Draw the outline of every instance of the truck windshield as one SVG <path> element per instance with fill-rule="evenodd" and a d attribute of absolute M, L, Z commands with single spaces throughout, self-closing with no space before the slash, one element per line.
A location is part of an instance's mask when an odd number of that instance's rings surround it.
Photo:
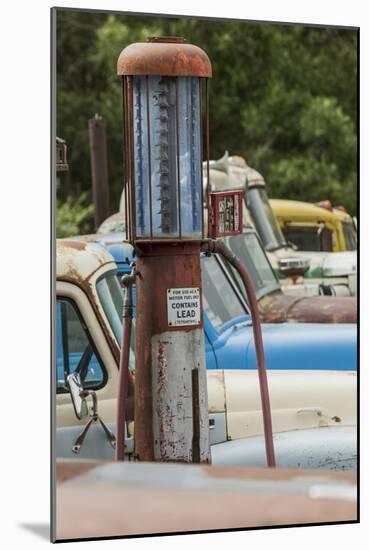
<path fill-rule="evenodd" d="M 357 236 L 356 231 L 352 223 L 343 222 L 342 227 L 343 225 L 343 229 L 345 240 L 346 246 L 346 250 L 356 250 L 357 248 Z"/>
<path fill-rule="evenodd" d="M 301 226 L 297 227 L 292 225 L 288 225 L 288 226 L 284 228 L 284 234 L 287 240 L 292 243 L 296 246 L 298 250 L 307 251 L 321 251 L 321 245 L 318 233 L 318 226 Z"/>
<path fill-rule="evenodd" d="M 234 318 L 248 314 L 245 308 L 224 272 L 222 270 L 215 256 L 205 256 L 201 258 L 202 276 L 202 281 L 203 293 L 202 295 L 203 305 L 208 317 L 215 329 L 219 329 L 223 324 Z"/>
<path fill-rule="evenodd" d="M 108 320 L 115 337 L 119 344 L 121 344 L 122 334 L 122 322 L 123 300 L 123 295 L 117 275 L 116 276 L 117 271 L 113 270 L 102 276 L 96 283 L 96 290 L 105 314 Z"/>
<path fill-rule="evenodd" d="M 298 225 L 288 224 L 284 230 L 284 234 L 287 240 L 295 245 L 299 251 L 320 251 L 333 252 L 333 232 L 326 227 L 317 225 Z"/>
<path fill-rule="evenodd" d="M 240 235 L 228 238 L 227 244 L 234 254 L 238 256 L 244 264 L 252 278 L 256 294 L 258 299 L 267 294 L 280 288 L 280 286 L 263 248 L 254 230 L 249 230 Z M 232 267 L 231 269 L 241 291 L 246 299 L 244 286 L 237 271 Z"/>
<path fill-rule="evenodd" d="M 270 251 L 287 246 L 284 238 L 272 209 L 265 189 L 260 187 L 256 187 L 248 190 L 248 197 L 249 205 L 254 223 L 259 234 L 266 249 Z"/>

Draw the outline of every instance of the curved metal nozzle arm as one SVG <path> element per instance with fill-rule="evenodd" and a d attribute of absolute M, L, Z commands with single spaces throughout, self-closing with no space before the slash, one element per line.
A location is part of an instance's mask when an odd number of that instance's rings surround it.
<path fill-rule="evenodd" d="M 223 240 L 207 240 L 202 244 L 202 249 L 205 253 L 209 253 L 213 252 L 222 255 L 238 272 L 244 284 L 250 307 L 253 324 L 253 329 L 257 362 L 263 417 L 265 444 L 267 459 L 267 463 L 269 467 L 275 467 L 276 465 L 273 438 L 271 411 L 268 384 L 265 361 L 262 337 L 261 325 L 258 306 L 252 279 L 242 262 L 226 245 Z"/>
<path fill-rule="evenodd" d="M 118 384 L 116 434 L 116 447 L 115 460 L 124 461 L 125 433 L 125 427 L 126 405 L 128 389 L 128 378 L 130 349 L 131 331 L 133 311 L 132 287 L 135 281 L 137 273 L 134 266 L 130 274 L 127 274 L 122 277 L 121 282 L 125 289 L 123 302 L 122 321 L 122 341 L 119 367 Z"/>

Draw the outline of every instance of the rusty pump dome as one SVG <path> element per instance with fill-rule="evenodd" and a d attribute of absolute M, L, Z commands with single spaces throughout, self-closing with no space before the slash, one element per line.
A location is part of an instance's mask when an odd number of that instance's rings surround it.
<path fill-rule="evenodd" d="M 118 59 L 117 66 L 117 74 L 121 76 L 128 75 L 148 75 L 200 77 L 212 78 L 212 68 L 211 63 L 207 55 L 202 49 L 197 46 L 186 43 L 184 38 L 174 37 L 149 37 L 145 43 L 133 43 L 126 47 L 121 53 Z"/>

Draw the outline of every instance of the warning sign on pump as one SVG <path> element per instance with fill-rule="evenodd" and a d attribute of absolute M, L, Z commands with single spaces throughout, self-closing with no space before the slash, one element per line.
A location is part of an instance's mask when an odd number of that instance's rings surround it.
<path fill-rule="evenodd" d="M 200 295 L 200 288 L 172 288 L 167 290 L 167 300 L 168 322 L 168 326 L 180 326 L 199 325 L 201 320 Z"/>

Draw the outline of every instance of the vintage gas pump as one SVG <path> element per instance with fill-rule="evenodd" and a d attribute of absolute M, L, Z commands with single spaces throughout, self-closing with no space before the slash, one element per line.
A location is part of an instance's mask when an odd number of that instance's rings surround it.
<path fill-rule="evenodd" d="M 123 82 L 125 179 L 128 183 L 125 195 L 128 224 L 128 239 L 134 246 L 137 260 L 135 277 L 137 309 L 135 353 L 135 456 L 138 461 L 171 461 L 211 463 L 210 451 L 201 289 L 200 256 L 201 243 L 204 239 L 202 167 L 202 106 L 205 102 L 205 116 L 207 121 L 207 80 L 212 74 L 211 64 L 204 51 L 181 38 L 169 37 L 154 38 L 144 43 L 132 44 L 123 50 L 118 58 L 117 71 Z"/>
<path fill-rule="evenodd" d="M 270 405 L 258 307 L 251 278 L 238 258 L 226 246 L 220 237 L 242 233 L 242 192 L 209 193 L 209 188 L 204 198 L 202 175 L 202 150 L 203 138 L 202 109 L 203 83 L 205 90 L 205 126 L 207 177 L 209 183 L 209 146 L 208 79 L 212 74 L 210 61 L 203 50 L 186 42 L 182 37 L 149 38 L 146 43 L 133 44 L 124 49 L 119 56 L 117 68 L 123 82 L 125 173 L 125 209 L 128 222 L 128 239 L 134 246 L 137 259 L 134 273 L 124 283 L 127 287 L 123 318 L 123 336 L 129 323 L 125 316 L 131 309 L 129 286 L 135 279 L 137 308 L 135 354 L 136 362 L 135 385 L 135 455 L 138 460 L 148 461 L 211 462 L 210 450 L 202 311 L 200 250 L 219 253 L 237 269 L 244 282 L 252 315 L 264 422 L 265 442 L 268 466 L 275 466 Z M 122 459 L 124 400 L 128 352 L 123 346 L 121 361 L 119 408 L 117 422 L 117 458 Z M 205 232 L 203 209 L 206 204 L 208 211 L 208 230 Z"/>

